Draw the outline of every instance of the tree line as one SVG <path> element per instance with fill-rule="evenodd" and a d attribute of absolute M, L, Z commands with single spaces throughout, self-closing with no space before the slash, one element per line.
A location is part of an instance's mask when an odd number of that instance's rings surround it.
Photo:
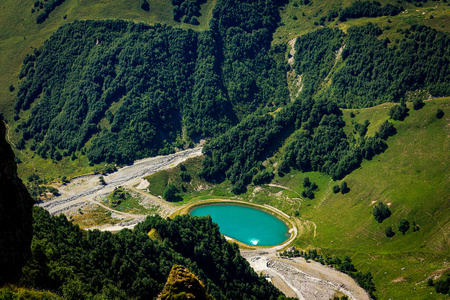
<path fill-rule="evenodd" d="M 349 19 L 368 17 L 391 16 L 398 15 L 404 9 L 402 8 L 388 3 L 383 6 L 381 6 L 380 2 L 376 1 L 371 2 L 369 1 L 356 1 L 349 6 L 345 8 L 340 12 L 339 17 L 339 21 L 343 22 Z"/>
<path fill-rule="evenodd" d="M 58 6 L 62 4 L 65 0 L 44 0 L 48 3 L 45 3 L 43 6 L 44 11 L 37 16 L 36 19 L 36 23 L 39 24 L 43 23 L 49 16 L 50 13 Z M 40 5 L 35 5 L 40 1 L 36 1 L 34 5 L 36 7 Z"/>

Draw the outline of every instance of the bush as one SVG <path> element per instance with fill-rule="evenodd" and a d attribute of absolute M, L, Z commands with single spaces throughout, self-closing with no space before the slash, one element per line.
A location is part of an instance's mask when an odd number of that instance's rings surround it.
<path fill-rule="evenodd" d="M 396 130 L 393 124 L 386 120 L 380 127 L 379 130 L 379 134 L 382 139 L 385 140 L 390 136 L 391 136 L 395 135 L 397 131 Z"/>
<path fill-rule="evenodd" d="M 312 186 L 311 185 L 311 183 L 309 177 L 305 177 L 303 180 L 303 186 L 304 188 Z"/>
<path fill-rule="evenodd" d="M 189 24 L 197 26 L 201 24 L 200 23 L 196 17 L 192 17 L 189 22 Z"/>
<path fill-rule="evenodd" d="M 285 174 L 289 172 L 290 172 L 290 170 L 289 163 L 285 160 L 283 160 L 278 167 L 277 172 L 278 170 L 278 174 L 281 178 Z"/>
<path fill-rule="evenodd" d="M 385 219 L 391 216 L 391 212 L 388 206 L 384 204 L 381 202 L 379 202 L 373 209 L 373 215 L 375 219 L 378 223 L 382 223 Z"/>
<path fill-rule="evenodd" d="M 422 108 L 424 105 L 424 103 L 422 99 L 417 99 L 413 101 L 413 108 L 414 110 L 418 110 Z"/>
<path fill-rule="evenodd" d="M 402 105 L 396 105 L 390 108 L 389 113 L 388 113 L 391 119 L 396 120 L 403 121 L 408 115 L 408 109 L 406 106 Z"/>
<path fill-rule="evenodd" d="M 253 184 L 258 185 L 266 183 L 270 183 L 274 176 L 273 172 L 268 171 L 268 170 L 265 169 L 255 175 L 252 180 Z"/>
<path fill-rule="evenodd" d="M 232 186 L 231 191 L 232 193 L 237 194 L 241 194 L 246 192 L 247 191 L 246 186 L 243 181 L 244 180 L 239 180 Z"/>
<path fill-rule="evenodd" d="M 141 6 L 140 4 L 141 9 L 146 10 L 144 11 L 149 11 L 150 9 L 149 3 L 145 0 L 141 0 Z"/>
<path fill-rule="evenodd" d="M 315 196 L 312 190 L 310 190 L 312 189 L 308 187 L 307 189 L 306 187 L 306 189 L 302 191 L 302 196 L 305 197 L 309 198 L 310 199 L 314 199 Z"/>
<path fill-rule="evenodd" d="M 436 117 L 439 119 L 443 118 L 444 114 L 445 113 L 441 110 L 443 109 L 437 109 L 436 113 Z"/>
<path fill-rule="evenodd" d="M 175 185 L 172 184 L 168 184 L 165 189 L 163 193 L 163 198 L 167 201 L 172 202 L 177 200 L 177 196 L 178 190 Z"/>
<path fill-rule="evenodd" d="M 334 185 L 332 188 L 333 193 L 335 193 L 335 194 L 340 192 L 340 188 L 339 185 Z"/>
<path fill-rule="evenodd" d="M 450 277 L 448 277 L 447 280 L 440 280 L 435 282 L 435 289 L 437 293 L 446 294 L 449 292 L 450 288 Z"/>
<path fill-rule="evenodd" d="M 404 236 L 405 234 L 409 229 L 410 227 L 409 221 L 408 221 L 405 219 L 401 219 L 399 225 L 398 224 L 398 229 Z"/>
<path fill-rule="evenodd" d="M 341 193 L 344 194 L 349 192 L 349 189 L 347 184 L 344 180 L 341 184 L 340 189 Z"/>
<path fill-rule="evenodd" d="M 15 88 L 12 84 L 9 86 L 9 91 L 12 92 L 16 89 Z"/>
<path fill-rule="evenodd" d="M 181 171 L 180 176 L 183 182 L 190 182 L 191 180 L 191 176 L 188 172 L 184 171 Z"/>
<path fill-rule="evenodd" d="M 391 228 L 390 226 L 386 228 L 385 233 L 386 237 L 390 238 L 394 236 L 395 234 L 396 233 L 392 230 L 392 226 Z"/>

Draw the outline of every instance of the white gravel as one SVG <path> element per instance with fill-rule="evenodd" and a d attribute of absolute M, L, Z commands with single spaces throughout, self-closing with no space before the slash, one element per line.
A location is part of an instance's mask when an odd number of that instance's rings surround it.
<path fill-rule="evenodd" d="M 298 299 L 319 300 L 333 298 L 337 291 L 346 295 L 353 300 L 370 300 L 368 294 L 360 287 L 356 283 L 352 278 L 345 274 L 316 262 L 311 262 L 307 263 L 303 258 L 287 259 L 278 258 L 274 252 L 269 250 L 269 252 L 245 251 L 241 251 L 241 255 L 247 260 L 257 273 L 263 272 L 280 279 L 288 286 L 288 291 L 285 286 L 276 286 L 285 293 L 290 294 L 294 293 Z"/>
<path fill-rule="evenodd" d="M 60 196 L 39 204 L 38 205 L 46 209 L 52 214 L 68 213 L 86 205 L 86 201 L 94 201 L 103 197 L 109 194 L 116 188 L 120 186 L 133 186 L 139 184 L 142 178 L 158 171 L 170 168 L 184 161 L 189 158 L 202 155 L 202 146 L 168 155 L 142 159 L 137 161 L 132 165 L 118 169 L 116 172 L 103 176 L 107 185 L 100 185 L 99 180 L 100 174 L 83 176 L 71 180 L 68 184 L 64 185 L 59 188 Z"/>

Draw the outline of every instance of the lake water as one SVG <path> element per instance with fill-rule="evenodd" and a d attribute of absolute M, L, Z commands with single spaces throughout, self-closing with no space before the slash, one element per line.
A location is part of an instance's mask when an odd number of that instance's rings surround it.
<path fill-rule="evenodd" d="M 205 216 L 210 215 L 213 221 L 219 225 L 221 233 L 245 244 L 261 246 L 274 246 L 282 243 L 289 238 L 288 227 L 279 219 L 261 210 L 239 205 L 230 205 L 211 205 L 201 206 L 192 210 L 190 214 L 194 216 Z"/>

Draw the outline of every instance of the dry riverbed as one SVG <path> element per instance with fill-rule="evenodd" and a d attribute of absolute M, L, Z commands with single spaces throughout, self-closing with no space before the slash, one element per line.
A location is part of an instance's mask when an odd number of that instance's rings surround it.
<path fill-rule="evenodd" d="M 195 148 L 182 151 L 169 155 L 143 159 L 135 162 L 134 164 L 119 169 L 115 172 L 104 176 L 105 185 L 100 184 L 100 174 L 83 176 L 75 178 L 68 183 L 59 187 L 60 196 L 39 204 L 38 205 L 46 209 L 53 215 L 63 213 L 67 215 L 71 215 L 77 213 L 81 209 L 91 204 L 101 205 L 100 201 L 119 186 L 130 187 L 140 184 L 143 177 L 150 175 L 158 171 L 170 168 L 190 158 L 201 155 L 202 147 Z M 170 205 L 166 205 L 162 202 L 149 196 L 147 200 L 152 201 L 155 206 L 162 206 L 163 215 L 169 214 L 173 211 Z M 117 214 L 121 214 L 133 219 L 139 219 L 143 217 L 142 215 L 127 214 L 116 211 Z M 113 210 L 107 207 L 103 207 L 109 210 Z"/>
<path fill-rule="evenodd" d="M 241 251 L 241 255 L 246 259 L 257 273 L 262 273 L 268 277 L 276 287 L 280 289 L 287 297 L 295 297 L 299 299 L 314 300 L 331 299 L 338 294 L 344 294 L 353 300 L 369 300 L 370 298 L 366 291 L 357 285 L 357 283 L 349 276 L 336 270 L 313 261 L 309 262 L 302 258 L 281 259 L 273 249 L 268 251 Z"/>

